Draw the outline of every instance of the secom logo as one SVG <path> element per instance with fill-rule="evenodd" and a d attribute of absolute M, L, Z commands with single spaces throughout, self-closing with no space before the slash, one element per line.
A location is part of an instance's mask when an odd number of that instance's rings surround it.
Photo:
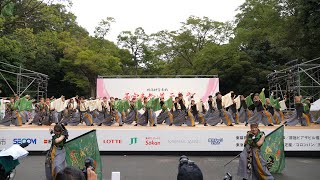
<path fill-rule="evenodd" d="M 13 140 L 13 144 L 19 144 L 26 143 L 33 144 L 37 144 L 37 142 L 36 138 L 32 139 L 33 138 L 16 138 L 14 139 Z"/>

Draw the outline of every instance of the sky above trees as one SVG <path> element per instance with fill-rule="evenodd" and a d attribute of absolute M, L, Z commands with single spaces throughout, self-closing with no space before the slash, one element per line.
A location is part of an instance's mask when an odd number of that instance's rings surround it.
<path fill-rule="evenodd" d="M 192 15 L 200 17 L 206 16 L 217 21 L 221 21 L 222 22 L 234 20 L 237 12 L 236 10 L 245 0 L 196 0 L 183 0 L 185 1 L 177 0 L 129 0 L 92 0 L 88 1 L 84 0 L 73 1 L 73 4 L 71 10 L 77 17 L 77 23 L 87 29 L 89 33 L 93 35 L 95 27 L 101 19 L 105 19 L 107 17 L 113 17 L 116 22 L 112 24 L 111 32 L 105 37 L 115 42 L 116 42 L 118 34 L 122 31 L 133 31 L 138 27 L 143 27 L 146 33 L 151 34 L 166 29 L 171 31 L 179 28 L 180 22 L 184 22 L 188 17 Z"/>

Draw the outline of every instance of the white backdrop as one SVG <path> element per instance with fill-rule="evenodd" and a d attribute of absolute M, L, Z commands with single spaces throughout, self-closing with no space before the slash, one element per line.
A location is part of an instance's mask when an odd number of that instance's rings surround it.
<path fill-rule="evenodd" d="M 189 92 L 190 93 L 196 93 L 195 97 L 199 99 L 203 97 L 203 101 L 206 101 L 208 96 L 214 94 L 219 91 L 219 78 L 115 78 L 98 78 L 97 81 L 97 97 L 114 97 L 123 98 L 127 94 L 132 97 L 135 93 L 140 95 L 144 92 L 144 96 L 148 96 L 150 93 L 154 95 L 160 95 L 160 93 L 164 93 L 165 98 L 168 98 L 172 93 L 176 96 L 180 92 L 185 95 Z"/>
<path fill-rule="evenodd" d="M 320 111 L 320 99 L 318 99 L 318 100 L 312 103 L 311 102 L 311 106 L 310 111 Z"/>
<path fill-rule="evenodd" d="M 168 130 L 146 129 L 142 129 L 138 130 L 134 129 L 97 129 L 97 138 L 100 151 L 241 151 L 243 148 L 244 137 L 247 130 L 232 130 L 228 131 L 220 129 L 192 129 L 170 130 L 168 126 Z M 11 147 L 15 143 L 20 143 L 24 141 L 32 142 L 26 149 L 32 151 L 43 151 L 49 149 L 51 137 L 47 129 L 9 130 L 1 130 L 0 139 L 0 149 Z M 301 129 L 299 130 L 285 129 L 285 151 L 320 151 L 320 129 L 306 130 Z M 77 130 L 69 129 L 70 139 L 89 131 L 90 130 Z M 264 131 L 267 134 L 271 131 Z"/>

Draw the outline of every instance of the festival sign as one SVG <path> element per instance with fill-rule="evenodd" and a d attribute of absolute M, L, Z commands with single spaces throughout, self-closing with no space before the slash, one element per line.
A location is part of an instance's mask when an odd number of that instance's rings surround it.
<path fill-rule="evenodd" d="M 176 96 L 181 93 L 185 96 L 189 96 L 195 93 L 195 100 L 201 100 L 206 101 L 209 95 L 213 95 L 219 91 L 219 78 L 97 78 L 97 98 L 106 97 L 117 97 L 121 99 L 125 98 L 140 97 L 158 96 L 162 96 L 166 99 L 173 95 Z"/>

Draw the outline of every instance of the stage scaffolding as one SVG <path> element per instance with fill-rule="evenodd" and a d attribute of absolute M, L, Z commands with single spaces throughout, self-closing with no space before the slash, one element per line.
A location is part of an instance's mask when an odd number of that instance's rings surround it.
<path fill-rule="evenodd" d="M 48 82 L 49 78 L 48 75 L 33 71 L 20 67 L 3 62 L 0 61 L 0 79 L 3 79 L 6 85 L 9 87 L 13 94 L 21 96 L 29 94 L 32 97 L 36 97 L 39 102 L 40 97 L 41 98 L 46 98 L 47 96 L 47 90 Z M 15 83 L 15 88 L 11 85 Z"/>
<path fill-rule="evenodd" d="M 269 84 L 269 93 L 274 92 L 274 95 L 283 99 L 286 94 L 289 98 L 289 104 L 291 108 L 294 103 L 292 98 L 295 96 L 300 96 L 300 95 L 304 98 L 311 98 L 312 102 L 320 98 L 320 56 L 318 58 L 303 62 L 299 60 L 294 60 L 287 63 L 288 68 L 279 71 L 275 71 L 266 76 Z"/>

